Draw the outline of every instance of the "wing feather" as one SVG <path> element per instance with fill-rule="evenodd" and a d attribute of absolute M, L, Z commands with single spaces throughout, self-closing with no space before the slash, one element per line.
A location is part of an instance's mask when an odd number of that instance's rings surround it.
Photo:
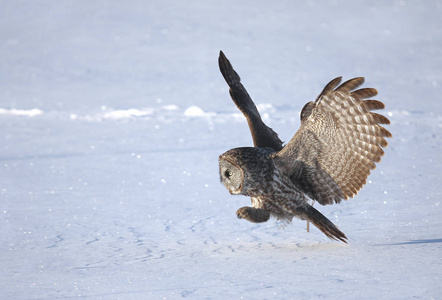
<path fill-rule="evenodd" d="M 363 77 L 359 77 L 355 78 L 348 80 L 340 85 L 336 90 L 339 91 L 350 91 L 355 89 L 360 86 L 365 82 L 365 78 Z"/>
<path fill-rule="evenodd" d="M 274 155 L 274 160 L 278 167 L 288 174 L 296 186 L 310 197 L 323 204 L 339 203 L 343 199 L 347 199 L 356 195 L 366 182 L 368 176 L 384 154 L 383 148 L 389 145 L 385 139 L 392 136 L 390 132 L 379 124 L 387 124 L 391 122 L 384 116 L 370 111 L 385 108 L 382 102 L 375 100 L 363 100 L 377 95 L 377 90 L 370 88 L 355 89 L 361 86 L 365 82 L 363 77 L 351 79 L 338 86 L 341 81 L 341 76 L 328 83 L 314 103 L 310 102 L 303 110 L 301 126 L 289 143 L 279 152 Z"/>
<path fill-rule="evenodd" d="M 363 88 L 352 92 L 352 96 L 361 99 L 367 99 L 375 96 L 379 93 L 378 92 L 376 89 L 372 88 Z"/>
<path fill-rule="evenodd" d="M 238 74 L 233 68 L 231 64 L 222 51 L 220 51 L 219 60 L 219 67 L 223 76 L 230 88 L 229 92 L 233 101 L 243 114 L 247 120 L 251 132 L 255 147 L 268 147 L 278 151 L 282 149 L 282 145 L 283 143 L 275 132 L 263 122 L 259 113 L 253 101 L 244 86 L 242 85 L 240 76 Z"/>

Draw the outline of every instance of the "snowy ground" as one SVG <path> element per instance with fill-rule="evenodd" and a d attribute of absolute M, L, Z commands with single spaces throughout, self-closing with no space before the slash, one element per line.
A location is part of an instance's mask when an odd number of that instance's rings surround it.
<path fill-rule="evenodd" d="M 442 3 L 438 1 L 334 1 L 197 1 L 21 1 L 0 2 L 0 254 L 0 299 L 51 299 L 68 298 L 105 299 L 310 299 L 440 299 L 442 292 L 442 211 L 440 186 L 442 157 L 442 90 Z M 337 76 L 366 76 L 366 86 L 377 88 L 392 124 L 388 128 L 393 135 L 385 157 L 357 197 L 339 205 L 318 208 L 349 237 L 349 245 L 329 240 L 315 228 L 307 234 L 304 222 L 296 220 L 282 231 L 274 221 L 257 225 L 235 218 L 236 209 L 249 203 L 248 198 L 231 196 L 219 182 L 217 155 L 233 147 L 252 145 L 247 125 L 229 98 L 227 87 L 218 70 L 217 57 L 221 48 L 236 68 L 268 124 L 287 142 L 299 126 L 299 112 L 306 101 L 313 100 L 328 81 Z"/>

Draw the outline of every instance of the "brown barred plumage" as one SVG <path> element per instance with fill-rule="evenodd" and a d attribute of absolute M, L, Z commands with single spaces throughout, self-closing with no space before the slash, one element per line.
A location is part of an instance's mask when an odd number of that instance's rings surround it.
<path fill-rule="evenodd" d="M 377 95 L 377 90 L 370 88 L 356 89 L 364 83 L 364 78 L 360 77 L 348 80 L 340 85 L 341 77 L 336 78 L 327 84 L 315 101 L 308 102 L 301 111 L 301 126 L 290 141 L 284 146 L 274 131 L 264 124 L 253 102 L 227 58 L 220 52 L 219 63 L 221 72 L 229 86 L 232 99 L 246 117 L 253 137 L 255 148 L 238 148 L 230 150 L 220 156 L 220 179 L 232 194 L 240 194 L 252 197 L 252 207 L 243 207 L 238 210 L 237 215 L 252 222 L 266 222 L 272 214 L 276 218 L 290 221 L 294 217 L 310 221 L 330 238 L 346 242 L 346 237 L 339 229 L 319 212 L 308 204 L 308 198 L 318 201 L 322 205 L 337 203 L 356 195 L 366 182 L 368 176 L 384 154 L 383 147 L 389 145 L 385 139 L 393 135 L 381 125 L 390 123 L 387 118 L 371 111 L 385 108 L 384 104 L 376 100 L 364 100 Z"/>

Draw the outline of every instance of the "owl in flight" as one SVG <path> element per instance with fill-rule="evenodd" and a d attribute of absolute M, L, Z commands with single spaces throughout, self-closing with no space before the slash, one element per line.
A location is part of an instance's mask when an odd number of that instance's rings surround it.
<path fill-rule="evenodd" d="M 370 88 L 356 89 L 364 83 L 363 77 L 351 79 L 341 84 L 341 77 L 336 78 L 327 84 L 315 101 L 308 102 L 303 108 L 300 115 L 301 123 L 300 128 L 285 146 L 276 133 L 263 122 L 255 105 L 226 56 L 221 50 L 219 58 L 220 70 L 230 89 L 231 98 L 246 118 L 253 138 L 254 147 L 233 148 L 219 156 L 220 180 L 232 195 L 243 195 L 251 197 L 251 207 L 238 208 L 237 217 L 256 223 L 269 221 L 270 216 L 290 222 L 295 217 L 310 222 L 331 239 L 346 242 L 347 237 L 336 226 L 309 203 L 309 198 L 323 205 L 337 203 L 354 196 L 364 185 L 368 176 L 384 154 L 383 148 L 388 145 L 386 138 L 393 135 L 379 124 L 389 124 L 389 120 L 382 115 L 371 112 L 385 107 L 382 102 L 375 100 L 363 100 L 377 95 L 377 90 Z"/>

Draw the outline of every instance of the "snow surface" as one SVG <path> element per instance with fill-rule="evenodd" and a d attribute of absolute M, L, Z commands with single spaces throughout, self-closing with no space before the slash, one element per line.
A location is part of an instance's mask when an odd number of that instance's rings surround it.
<path fill-rule="evenodd" d="M 0 299 L 183 299 L 440 299 L 442 292 L 442 211 L 440 185 L 442 158 L 442 88 L 442 2 L 436 1 L 200 1 L 0 1 L 0 162 Z M 231 148 L 252 145 L 246 122 L 231 101 L 217 65 L 218 50 L 223 50 L 236 68 L 268 124 L 287 142 L 299 126 L 299 111 L 307 101 L 314 99 L 328 81 L 337 76 L 366 76 L 366 87 L 376 87 L 392 123 L 388 128 L 393 135 L 385 157 L 356 198 L 342 204 L 318 208 L 347 234 L 349 245 L 329 240 L 314 227 L 308 234 L 304 222 L 297 220 L 283 230 L 273 221 L 257 225 L 235 218 L 236 209 L 249 203 L 249 198 L 231 196 L 219 182 L 217 155 Z"/>

